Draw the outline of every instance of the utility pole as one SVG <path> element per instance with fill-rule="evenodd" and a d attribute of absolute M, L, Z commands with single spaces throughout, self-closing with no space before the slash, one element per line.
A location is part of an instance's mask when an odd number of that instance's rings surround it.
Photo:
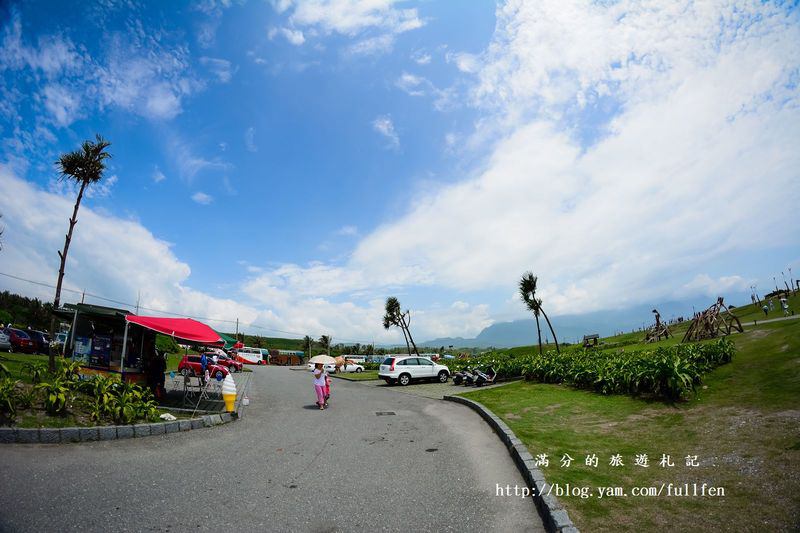
<path fill-rule="evenodd" d="M 85 288 L 82 292 L 81 303 L 82 304 L 84 303 L 85 295 Z"/>
<path fill-rule="evenodd" d="M 139 315 L 139 310 L 140 302 L 141 292 L 139 289 L 137 296 L 136 310 L 135 314 L 138 315 Z"/>
<path fill-rule="evenodd" d="M 239 322 L 237 317 L 236 319 L 236 325 L 235 338 L 238 343 L 239 340 L 239 336 L 238 338 L 239 330 Z"/>

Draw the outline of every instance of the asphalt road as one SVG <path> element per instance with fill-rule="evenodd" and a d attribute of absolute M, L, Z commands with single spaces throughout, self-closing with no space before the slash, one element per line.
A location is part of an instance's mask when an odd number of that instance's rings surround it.
<path fill-rule="evenodd" d="M 250 405 L 237 423 L 183 433 L 117 441 L 60 445 L 4 445 L 0 450 L 0 531 L 339 531 L 543 531 L 542 524 L 530 499 L 496 495 L 496 484 L 524 485 L 505 448 L 478 415 L 463 406 L 335 379 L 330 409 L 318 411 L 309 374 L 278 367 L 258 367 L 249 387 Z"/>

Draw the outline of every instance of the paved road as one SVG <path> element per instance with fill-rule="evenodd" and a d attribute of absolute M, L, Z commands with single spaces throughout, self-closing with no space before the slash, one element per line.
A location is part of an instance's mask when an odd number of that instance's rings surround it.
<path fill-rule="evenodd" d="M 242 420 L 233 424 L 183 433 L 119 441 L 61 445 L 5 445 L 0 452 L 0 531 L 268 531 L 528 531 L 544 530 L 531 500 L 495 496 L 496 484 L 524 484 L 502 444 L 476 414 L 462 406 L 339 380 L 334 381 L 331 408 L 321 412 L 313 404 L 313 391 L 308 374 L 278 367 L 258 367 L 248 391 L 251 402 Z M 396 415 L 376 416 L 376 412 L 392 412 Z"/>
<path fill-rule="evenodd" d="M 784 316 L 777 318 L 766 319 L 762 320 L 752 321 L 746 323 L 742 323 L 742 326 L 750 326 L 782 321 L 800 319 L 800 315 L 791 315 L 789 316 Z"/>

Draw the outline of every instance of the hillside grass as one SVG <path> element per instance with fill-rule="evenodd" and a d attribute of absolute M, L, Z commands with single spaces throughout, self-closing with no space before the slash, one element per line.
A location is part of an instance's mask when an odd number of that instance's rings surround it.
<path fill-rule="evenodd" d="M 550 484 L 593 487 L 623 486 L 628 494 L 633 486 L 659 486 L 663 483 L 704 483 L 725 489 L 725 497 L 634 497 L 600 498 L 559 497 L 576 525 L 584 531 L 638 531 L 659 529 L 673 531 L 728 530 L 736 531 L 793 530 L 800 522 L 800 412 L 800 320 L 788 320 L 746 328 L 745 333 L 731 336 L 737 348 L 733 361 L 707 374 L 695 397 L 683 403 L 668 404 L 620 395 L 607 396 L 559 385 L 519 382 L 497 388 L 465 393 L 468 397 L 484 404 L 504 420 L 526 444 L 533 455 L 548 453 L 551 466 L 541 468 Z M 635 454 L 648 454 L 650 466 L 646 468 L 633 465 Z M 657 465 L 663 454 L 669 454 L 676 466 L 666 469 Z M 583 464 L 588 454 L 596 454 L 600 463 L 596 469 Z M 614 468 L 608 464 L 612 455 L 621 453 L 624 466 Z M 700 467 L 686 467 L 685 456 L 697 454 Z M 559 461 L 565 453 L 575 459 L 570 468 L 562 468 Z"/>

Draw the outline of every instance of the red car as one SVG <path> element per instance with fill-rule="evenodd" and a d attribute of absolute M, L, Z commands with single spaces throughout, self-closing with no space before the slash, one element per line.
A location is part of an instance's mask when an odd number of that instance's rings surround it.
<path fill-rule="evenodd" d="M 201 357 L 198 355 L 185 355 L 180 362 L 178 366 L 178 370 L 182 375 L 186 376 L 190 375 L 201 376 L 202 372 Z M 224 379 L 229 373 L 228 369 L 224 366 L 219 364 L 215 365 L 212 362 L 210 357 L 207 357 L 207 368 L 212 378 L 216 378 L 219 376 Z"/>
<path fill-rule="evenodd" d="M 243 364 L 239 361 L 234 360 L 230 356 L 226 355 L 218 355 L 218 364 L 226 367 L 232 372 L 241 372 L 243 368 Z"/>
<path fill-rule="evenodd" d="M 36 350 L 36 346 L 34 342 L 27 333 L 21 330 L 13 328 L 5 328 L 4 332 L 9 338 L 12 347 L 12 351 L 22 353 L 26 353 L 33 354 Z"/>

